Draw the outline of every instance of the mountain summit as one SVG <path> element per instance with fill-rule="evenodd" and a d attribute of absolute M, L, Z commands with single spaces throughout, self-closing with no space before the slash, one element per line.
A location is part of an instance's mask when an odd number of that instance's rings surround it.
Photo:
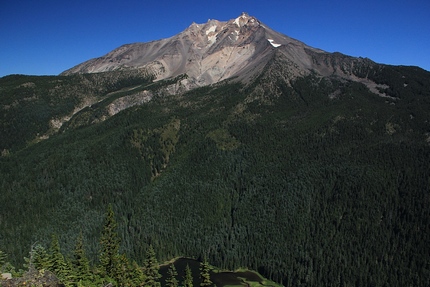
<path fill-rule="evenodd" d="M 172 37 L 146 43 L 136 43 L 124 45 L 99 58 L 92 59 L 76 66 L 62 73 L 66 75 L 77 73 L 96 73 L 116 70 L 137 69 L 143 69 L 154 76 L 156 81 L 185 74 L 189 77 L 181 83 L 189 88 L 207 85 L 235 77 L 247 81 L 253 79 L 275 58 L 282 61 L 283 77 L 290 79 L 308 74 L 313 71 L 325 76 L 335 74 L 349 77 L 349 68 L 366 59 L 349 57 L 340 54 L 333 54 L 308 46 L 301 42 L 273 30 L 256 18 L 243 12 L 238 18 L 223 22 L 211 19 L 207 23 L 201 24 L 193 23 L 182 32 Z M 341 55 L 342 63 L 337 59 Z M 339 64 L 344 68 L 339 69 Z"/>

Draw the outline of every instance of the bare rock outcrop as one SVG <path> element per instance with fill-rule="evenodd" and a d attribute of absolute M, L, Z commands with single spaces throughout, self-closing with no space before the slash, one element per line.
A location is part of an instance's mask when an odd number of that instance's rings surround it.
<path fill-rule="evenodd" d="M 117 70 L 125 70 L 142 68 L 153 74 L 156 81 L 174 77 L 185 73 L 189 78 L 183 83 L 187 89 L 216 83 L 226 79 L 235 78 L 246 82 L 258 76 L 272 59 L 280 55 L 290 63 L 288 77 L 292 79 L 314 71 L 324 76 L 337 74 L 343 77 L 349 77 L 349 74 L 344 71 L 343 67 L 354 62 L 363 62 L 365 59 L 346 56 L 339 53 L 328 53 L 319 49 L 313 48 L 301 42 L 273 30 L 256 18 L 244 13 L 237 18 L 226 22 L 211 20 L 203 24 L 192 23 L 189 27 L 182 32 L 172 37 L 146 43 L 137 43 L 124 45 L 101 57 L 87 61 L 62 73 L 65 75 L 79 73 L 93 73 Z"/>
<path fill-rule="evenodd" d="M 55 287 L 64 287 L 64 284 L 60 282 L 60 281 L 52 272 L 45 270 L 40 270 L 32 269 L 27 272 L 21 277 L 12 278 L 12 276 L 7 279 L 2 279 L 0 282 L 0 286 L 5 287 L 28 286 L 32 286 Z M 3 278 L 3 273 L 2 276 Z"/>

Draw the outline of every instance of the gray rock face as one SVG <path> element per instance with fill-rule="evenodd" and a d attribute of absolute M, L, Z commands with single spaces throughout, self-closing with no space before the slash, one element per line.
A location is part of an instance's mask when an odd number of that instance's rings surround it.
<path fill-rule="evenodd" d="M 218 82 L 236 76 L 245 79 L 253 75 L 271 59 L 278 49 L 288 56 L 292 61 L 297 63 L 301 69 L 308 69 L 312 67 L 312 61 L 306 52 L 306 48 L 318 53 L 323 51 L 311 48 L 300 42 L 272 30 L 255 18 L 244 13 L 237 18 L 226 22 L 211 20 L 204 24 L 191 24 L 187 29 L 173 37 L 147 43 L 135 43 L 122 46 L 102 57 L 87 61 L 62 73 L 66 75 L 76 73 L 93 73 L 124 69 L 144 68 L 156 76 L 156 81 L 187 73 L 188 77 L 185 84 L 202 86 Z"/>
<path fill-rule="evenodd" d="M 12 274 L 10 273 L 2 273 L 1 275 L 1 279 L 4 280 L 8 280 L 12 279 Z"/>
<path fill-rule="evenodd" d="M 156 81 L 173 77 L 186 73 L 188 77 L 182 80 L 181 84 L 187 89 L 216 83 L 226 79 L 234 78 L 247 82 L 258 76 L 273 59 L 281 59 L 284 64 L 283 71 L 287 80 L 313 72 L 326 76 L 334 74 L 346 78 L 350 78 L 352 68 L 359 62 L 367 61 L 366 59 L 344 56 L 340 62 L 338 53 L 330 53 L 310 47 L 299 41 L 277 32 L 271 29 L 256 18 L 244 13 L 237 18 L 226 22 L 211 20 L 204 24 L 193 23 L 184 31 L 170 38 L 144 43 L 137 43 L 124 45 L 99 58 L 92 59 L 76 66 L 62 73 L 64 75 L 79 73 L 92 73 L 140 68 L 145 69 L 154 76 Z"/>

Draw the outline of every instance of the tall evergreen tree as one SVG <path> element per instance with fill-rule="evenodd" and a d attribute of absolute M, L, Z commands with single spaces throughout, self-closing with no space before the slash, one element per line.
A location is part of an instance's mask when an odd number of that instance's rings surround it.
<path fill-rule="evenodd" d="M 84 283 L 85 282 L 91 282 L 93 277 L 91 272 L 90 265 L 89 261 L 86 255 L 84 246 L 83 237 L 83 232 L 81 231 L 78 236 L 73 254 L 72 265 L 75 271 L 76 277 L 76 281 Z"/>
<path fill-rule="evenodd" d="M 0 273 L 11 273 L 14 277 L 15 275 L 15 268 L 11 263 L 7 261 L 7 254 L 4 252 L 0 250 Z"/>
<path fill-rule="evenodd" d="M 200 263 L 200 277 L 201 281 L 200 286 L 203 287 L 208 287 L 213 285 L 213 284 L 210 278 L 210 268 L 206 258 L 204 258 L 203 262 Z"/>
<path fill-rule="evenodd" d="M 13 276 L 15 276 L 15 268 L 11 263 L 7 261 L 7 254 L 1 250 L 0 251 L 0 273 L 12 273 Z"/>
<path fill-rule="evenodd" d="M 191 269 L 187 263 L 185 270 L 185 274 L 184 281 L 183 283 L 184 287 L 193 287 L 193 278 Z"/>
<path fill-rule="evenodd" d="M 126 255 L 125 254 L 121 254 L 120 256 L 119 254 L 119 264 L 118 269 L 115 275 L 115 279 L 119 287 L 133 286 L 132 283 L 132 277 L 133 275 L 132 268 Z"/>
<path fill-rule="evenodd" d="M 50 256 L 46 250 L 42 245 L 38 244 L 36 245 L 35 245 L 31 252 L 32 253 L 30 256 L 32 259 L 32 264 L 34 264 L 34 267 L 39 270 L 44 269 L 49 269 L 50 263 Z"/>
<path fill-rule="evenodd" d="M 131 282 L 132 286 L 140 287 L 144 287 L 143 286 L 145 280 L 145 276 L 142 269 L 137 263 L 136 261 L 133 261 L 131 267 Z"/>
<path fill-rule="evenodd" d="M 58 236 L 55 233 L 52 237 L 50 249 L 48 269 L 56 274 L 56 275 L 63 283 L 67 285 L 69 281 L 72 272 L 70 266 L 66 260 L 61 252 Z"/>
<path fill-rule="evenodd" d="M 1 250 L 0 251 L 0 268 L 6 263 L 6 259 L 7 257 L 6 253 Z"/>
<path fill-rule="evenodd" d="M 174 264 L 172 263 L 169 268 L 168 271 L 166 283 L 167 287 L 178 287 L 178 282 L 177 278 L 176 278 L 178 274 L 176 268 Z"/>
<path fill-rule="evenodd" d="M 115 280 L 120 263 L 119 254 L 120 240 L 116 230 L 117 226 L 114 216 L 112 205 L 110 204 L 107 211 L 100 241 L 101 247 L 100 253 L 99 257 L 102 276 L 107 276 Z"/>
<path fill-rule="evenodd" d="M 145 277 L 144 286 L 153 287 L 160 287 L 161 285 L 159 281 L 161 277 L 159 273 L 159 265 L 155 255 L 155 252 L 152 246 L 153 245 L 150 245 L 146 254 L 146 258 L 144 264 L 144 273 Z"/>

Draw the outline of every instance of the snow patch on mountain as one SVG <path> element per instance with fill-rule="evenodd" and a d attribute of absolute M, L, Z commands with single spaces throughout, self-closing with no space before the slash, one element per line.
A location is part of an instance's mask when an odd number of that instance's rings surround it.
<path fill-rule="evenodd" d="M 232 32 L 229 37 L 231 40 L 236 41 L 238 40 L 239 33 L 240 32 L 236 30 Z"/>
<path fill-rule="evenodd" d="M 209 35 L 210 33 L 214 33 L 216 30 L 217 27 L 218 26 L 214 25 L 212 26 L 206 31 L 206 35 Z"/>
<path fill-rule="evenodd" d="M 236 25 L 240 27 L 240 17 L 239 17 L 235 19 L 234 22 Z"/>
<path fill-rule="evenodd" d="M 214 44 L 216 41 L 216 34 L 213 35 L 208 37 L 208 41 L 212 44 Z"/>
<path fill-rule="evenodd" d="M 276 48 L 280 46 L 281 46 L 281 44 L 277 44 L 273 42 L 275 41 L 272 39 L 268 39 L 268 40 L 272 46 Z"/>

